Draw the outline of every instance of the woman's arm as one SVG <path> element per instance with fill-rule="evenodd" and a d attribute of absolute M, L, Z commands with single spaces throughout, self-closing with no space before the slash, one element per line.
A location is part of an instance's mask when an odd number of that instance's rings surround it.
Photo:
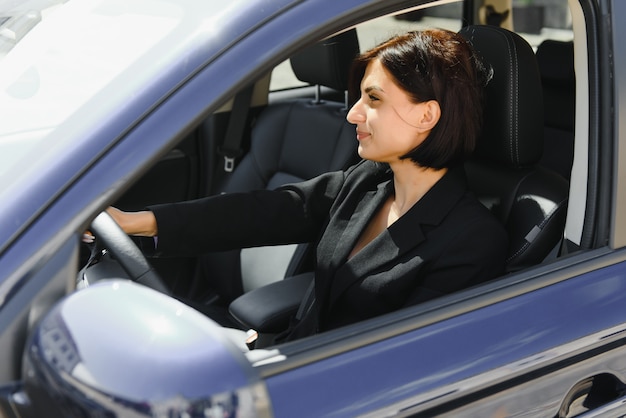
<path fill-rule="evenodd" d="M 125 212 L 113 207 L 108 207 L 107 212 L 118 224 L 126 233 L 130 235 L 152 237 L 156 236 L 158 231 L 156 219 L 154 215 L 151 211 Z"/>
<path fill-rule="evenodd" d="M 354 168 L 344 171 L 325 173 L 313 179 L 281 187 L 275 190 L 260 190 L 243 193 L 229 193 L 182 202 L 149 206 L 147 211 L 125 212 L 109 207 L 108 212 L 127 234 L 142 236 L 157 236 L 160 254 L 171 256 L 175 255 L 192 256 L 212 251 L 222 251 L 238 248 L 314 241 L 318 236 L 329 214 L 330 208 L 343 186 L 345 179 Z"/>

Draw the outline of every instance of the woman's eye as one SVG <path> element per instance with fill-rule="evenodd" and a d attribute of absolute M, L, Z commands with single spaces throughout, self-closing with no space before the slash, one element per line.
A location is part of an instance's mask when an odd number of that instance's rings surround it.
<path fill-rule="evenodd" d="M 370 94 L 368 94 L 368 97 L 370 101 L 375 102 L 373 101 L 377 101 L 380 99 L 374 95 Z"/>

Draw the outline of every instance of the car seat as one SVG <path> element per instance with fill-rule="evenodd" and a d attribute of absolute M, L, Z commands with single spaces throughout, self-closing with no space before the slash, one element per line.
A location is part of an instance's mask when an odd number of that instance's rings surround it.
<path fill-rule="evenodd" d="M 509 235 L 509 247 L 506 271 L 511 272 L 542 262 L 558 245 L 563 235 L 569 186 L 567 181 L 560 175 L 539 165 L 543 150 L 543 105 L 541 81 L 535 55 L 530 45 L 518 35 L 505 29 L 493 26 L 468 26 L 459 31 L 493 69 L 493 77 L 486 88 L 483 130 L 472 159 L 466 163 L 469 186 L 479 200 L 489 208 L 504 225 Z"/>
<path fill-rule="evenodd" d="M 315 98 L 295 99 L 269 104 L 258 116 L 252 128 L 250 150 L 241 160 L 220 190 L 221 194 L 258 189 L 272 189 L 287 183 L 305 180 L 326 172 L 343 169 L 358 160 L 354 128 L 346 121 L 347 103 L 322 100 L 317 93 Z M 199 264 L 200 280 L 207 280 L 219 299 L 217 304 L 226 307 L 230 301 L 245 292 L 285 278 L 298 270 L 298 262 L 306 252 L 307 245 L 290 245 L 255 248 L 214 253 L 201 257 Z M 339 91 L 343 98 L 347 89 L 349 71 L 353 58 L 360 52 L 356 30 L 350 30 L 325 40 L 308 48 L 292 57 L 290 61 L 295 75 L 299 80 L 319 87 L 323 86 Z M 215 318 L 216 314 L 213 310 L 210 315 Z"/>
<path fill-rule="evenodd" d="M 560 41 L 547 39 L 538 46 L 536 53 L 543 87 L 544 111 L 544 152 L 540 164 L 557 172 L 569 180 L 573 161 L 574 143 L 575 95 L 574 50 L 572 41 Z"/>

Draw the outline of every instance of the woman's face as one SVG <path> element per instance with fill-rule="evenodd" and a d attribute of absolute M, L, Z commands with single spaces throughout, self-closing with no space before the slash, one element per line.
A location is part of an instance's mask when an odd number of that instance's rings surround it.
<path fill-rule="evenodd" d="M 427 136 L 434 125 L 428 118 L 436 117 L 435 124 L 440 114 L 433 115 L 430 108 L 435 104 L 439 111 L 438 103 L 432 101 L 415 104 L 411 102 L 407 93 L 394 83 L 391 76 L 378 59 L 374 59 L 368 65 L 360 85 L 361 97 L 348 112 L 347 120 L 351 123 L 356 125 L 357 139 L 359 141 L 358 152 L 362 158 L 379 162 L 393 163 L 419 145 Z"/>

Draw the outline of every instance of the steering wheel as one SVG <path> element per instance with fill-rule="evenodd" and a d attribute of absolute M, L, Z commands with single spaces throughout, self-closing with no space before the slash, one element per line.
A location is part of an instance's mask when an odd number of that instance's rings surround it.
<path fill-rule="evenodd" d="M 109 250 L 122 267 L 129 275 L 131 280 L 139 283 L 170 296 L 170 292 L 158 274 L 152 267 L 141 251 L 133 241 L 120 227 L 106 211 L 102 211 L 91 223 L 91 228 L 96 237 L 102 240 L 103 245 Z"/>

